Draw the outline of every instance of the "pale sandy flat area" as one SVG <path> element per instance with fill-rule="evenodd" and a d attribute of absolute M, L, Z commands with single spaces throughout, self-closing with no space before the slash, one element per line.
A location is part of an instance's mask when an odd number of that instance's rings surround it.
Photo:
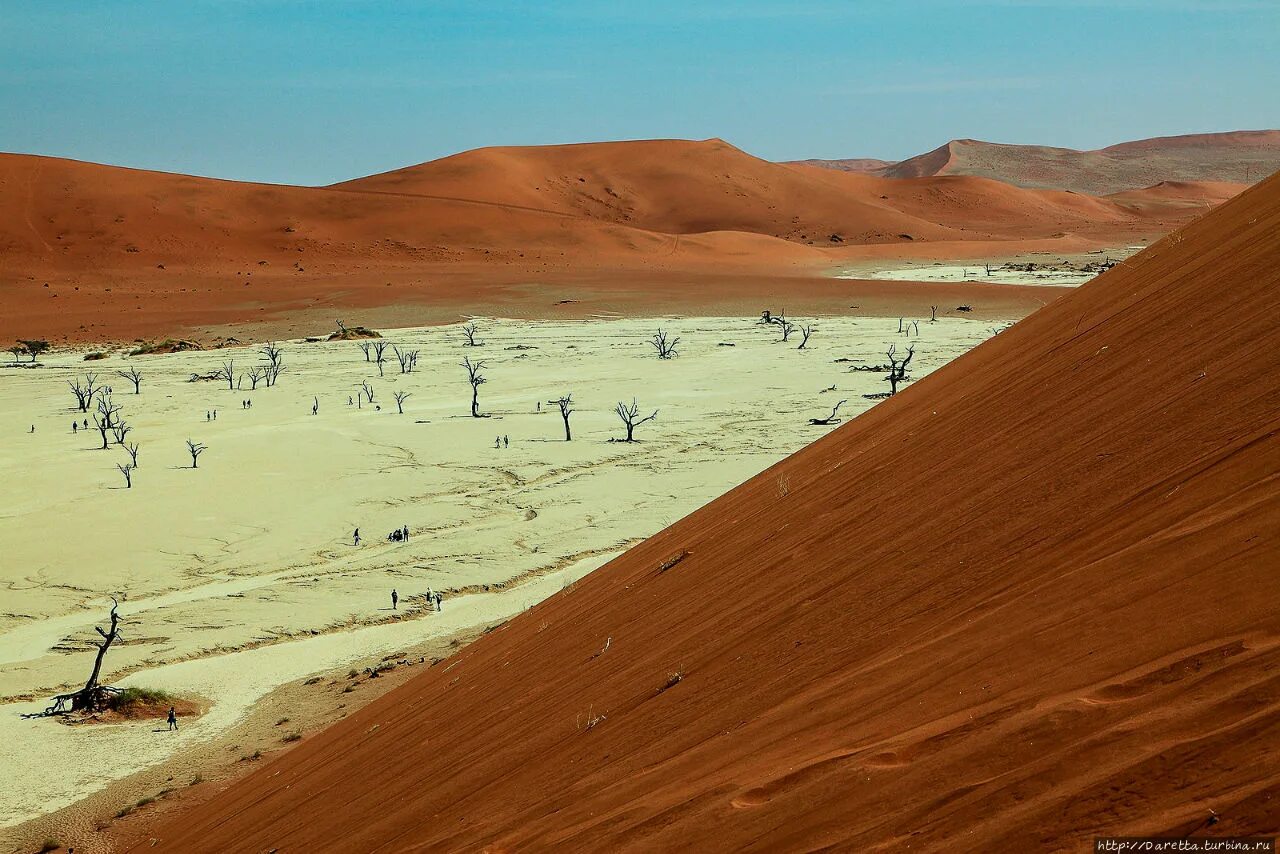
<path fill-rule="evenodd" d="M 1104 261 L 1121 261 L 1145 247 L 1137 245 L 1072 254 L 1068 256 L 1045 252 L 1027 253 L 1009 258 L 962 261 L 939 261 L 919 260 L 872 264 L 864 262 L 838 274 L 837 278 L 950 283 L 967 282 L 1026 286 L 1077 287 L 1096 277 L 1102 271 L 1094 265 Z"/>
<path fill-rule="evenodd" d="M 83 352 L 48 354 L 40 367 L 0 369 L 0 656 L 1 828 L 47 813 L 233 725 L 259 697 L 292 680 L 509 616 L 552 594 L 632 545 L 833 428 L 808 425 L 843 398 L 846 418 L 875 404 L 861 395 L 888 390 L 880 372 L 852 372 L 853 365 L 882 363 L 887 345 L 917 346 L 911 376 L 919 378 L 988 337 L 990 322 L 950 317 L 919 324 L 919 336 L 896 335 L 897 319 L 823 317 L 806 350 L 750 318 L 595 319 L 565 323 L 479 319 L 481 347 L 465 348 L 458 326 L 390 331 L 387 339 L 421 354 L 415 372 L 402 374 L 388 347 L 383 377 L 354 342 L 284 342 L 285 371 L 274 388 L 228 389 L 226 381 L 188 380 L 233 360 L 236 377 L 260 362 L 255 347 L 83 361 Z M 104 675 L 111 683 L 162 688 L 206 699 L 211 709 L 172 738 L 150 723 L 69 727 L 48 719 L 23 720 L 55 691 L 84 681 L 111 594 L 120 597 L 124 642 L 110 649 Z M 105 451 L 96 430 L 71 432 L 78 413 L 66 381 L 88 372 L 111 385 L 140 450 L 131 490 L 115 466 L 128 456 L 114 443 Z M 614 405 L 633 399 L 658 418 L 639 427 L 635 444 L 608 441 L 623 435 Z M 485 361 L 479 418 L 471 418 L 463 356 Z M 648 341 L 659 325 L 680 337 L 678 358 L 659 360 Z M 560 414 L 546 401 L 573 392 L 573 441 L 565 442 Z M 428 588 L 445 592 L 443 613 L 428 612 L 421 598 Z M 144 373 L 140 394 L 114 372 L 131 366 Z M 188 438 L 208 446 L 194 470 L 184 444 Z M 353 405 L 365 380 L 374 388 L 374 404 Z M 387 542 L 387 532 L 408 525 L 408 543 Z M 400 415 L 391 394 L 410 392 Z M 401 595 L 399 612 L 390 611 L 392 587 Z M 366 542 L 356 548 L 350 534 L 358 526 Z"/>

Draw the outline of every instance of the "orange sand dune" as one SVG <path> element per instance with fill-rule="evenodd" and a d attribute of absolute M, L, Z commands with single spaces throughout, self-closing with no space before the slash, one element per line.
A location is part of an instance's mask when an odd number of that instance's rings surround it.
<path fill-rule="evenodd" d="M 744 300 L 771 296 L 801 278 L 815 291 L 826 273 L 865 246 L 908 245 L 925 258 L 928 244 L 971 244 L 966 254 L 1012 254 L 1026 241 L 1059 240 L 1061 252 L 1161 234 L 1199 212 L 1167 194 L 1108 199 L 1017 188 L 989 180 L 955 177 L 894 181 L 761 161 L 717 139 L 703 142 L 651 141 L 511 149 L 484 149 L 327 188 L 250 184 L 21 155 L 0 155 L 0 291 L 7 309 L 0 317 L 0 338 L 105 341 L 174 334 L 208 335 L 211 329 L 252 323 L 274 335 L 308 324 L 307 333 L 331 328 L 333 316 L 400 310 L 410 323 L 503 303 L 512 288 L 524 289 L 530 313 L 568 298 L 582 301 L 654 292 L 663 311 L 700 309 L 700 287 L 679 285 L 703 277 L 738 276 Z"/>
<path fill-rule="evenodd" d="M 1243 194 L 693 514 L 403 686 L 139 840 L 137 851 L 604 850 L 1082 850 L 1103 834 L 1276 835 L 1280 830 L 1280 409 L 1280 177 Z"/>
<path fill-rule="evenodd" d="M 914 178 L 947 175 L 967 175 L 991 178 L 1024 187 L 1061 189 L 1094 194 L 1112 194 L 1166 181 L 1257 182 L 1280 168 L 1280 129 L 1172 136 L 1125 142 L 1090 152 L 1049 146 L 992 143 L 973 139 L 955 139 L 933 150 L 894 164 L 865 159 L 800 161 L 816 167 L 898 178 Z"/>

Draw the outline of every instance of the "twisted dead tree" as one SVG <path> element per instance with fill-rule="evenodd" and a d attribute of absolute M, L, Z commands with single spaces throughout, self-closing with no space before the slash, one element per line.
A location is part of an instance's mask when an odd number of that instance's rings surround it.
<path fill-rule="evenodd" d="M 572 394 L 570 393 L 548 402 L 557 405 L 564 423 L 565 437 L 565 441 L 571 441 L 570 417 L 574 410 L 572 408 Z"/>
<path fill-rule="evenodd" d="M 410 350 L 402 351 L 398 346 L 393 345 L 392 349 L 400 365 L 402 375 L 412 372 L 416 365 L 419 355 L 419 350 Z"/>
<path fill-rule="evenodd" d="M 260 356 L 268 362 L 263 368 L 265 379 L 268 387 L 274 386 L 278 380 L 279 376 L 285 369 L 282 347 L 273 341 L 265 343 L 258 351 Z"/>
<path fill-rule="evenodd" d="M 117 468 L 123 475 L 126 481 L 126 488 L 131 488 L 132 484 L 132 472 L 135 467 L 131 464 L 117 464 Z"/>
<path fill-rule="evenodd" d="M 807 422 L 811 425 L 825 426 L 840 423 L 842 419 L 837 416 L 838 409 L 848 400 L 840 400 L 832 409 L 831 414 L 825 418 L 809 418 Z"/>
<path fill-rule="evenodd" d="M 384 341 L 373 341 L 374 361 L 378 368 L 380 377 L 384 376 L 384 370 L 383 366 L 386 360 L 385 355 L 385 351 L 390 342 Z"/>
<path fill-rule="evenodd" d="M 634 441 L 633 433 L 636 427 L 657 417 L 658 410 L 654 410 L 652 414 L 643 418 L 639 418 L 639 411 L 637 402 L 634 397 L 631 407 L 627 407 L 624 402 L 618 402 L 615 411 L 624 425 L 626 433 L 624 441 L 630 443 Z"/>
<path fill-rule="evenodd" d="M 101 434 L 103 451 L 108 448 L 108 433 L 116 427 L 116 417 L 120 410 L 120 406 L 113 403 L 110 392 L 103 391 L 97 395 L 96 410 L 93 414 L 94 424 Z"/>
<path fill-rule="evenodd" d="M 215 373 L 216 376 L 227 381 L 229 390 L 233 390 L 235 385 L 234 360 L 228 360 L 222 364 L 222 368 Z"/>
<path fill-rule="evenodd" d="M 189 439 L 186 442 L 188 451 L 192 458 L 192 469 L 198 468 L 198 458 L 208 447 L 204 445 Z"/>
<path fill-rule="evenodd" d="M 896 394 L 899 383 L 905 381 L 907 368 L 914 355 L 914 345 L 908 348 L 906 356 L 900 360 L 896 356 L 896 345 L 891 345 L 887 353 L 890 363 L 889 373 L 885 378 L 891 385 L 890 396 Z"/>
<path fill-rule="evenodd" d="M 802 340 L 797 349 L 805 349 L 813 331 L 813 324 L 807 324 L 800 328 L 802 335 Z"/>
<path fill-rule="evenodd" d="M 790 335 L 796 331 L 797 327 L 794 323 L 786 319 L 784 314 L 781 318 L 776 319 L 782 336 L 780 340 L 784 343 L 788 342 Z"/>
<path fill-rule="evenodd" d="M 472 363 L 467 356 L 462 364 L 468 375 L 468 381 L 472 387 L 471 416 L 475 418 L 485 417 L 478 411 L 478 387 L 488 381 L 481 373 L 486 364 L 482 359 Z"/>
<path fill-rule="evenodd" d="M 672 339 L 668 340 L 667 333 L 660 327 L 650 342 L 655 348 L 659 358 L 665 360 L 679 355 L 675 345 L 681 340 L 678 336 Z"/>
<path fill-rule="evenodd" d="M 120 637 L 117 599 L 112 597 L 113 604 L 110 613 L 110 626 L 108 630 L 95 626 L 96 632 L 102 637 L 102 641 L 95 644 L 97 651 L 92 671 L 83 688 L 76 691 L 55 696 L 50 706 L 45 709 L 43 716 L 59 715 L 82 710 L 98 711 L 107 707 L 111 695 L 120 693 L 120 688 L 98 684 L 104 658 L 108 649 Z"/>
<path fill-rule="evenodd" d="M 116 445 L 124 445 L 126 437 L 133 428 L 122 419 L 113 424 L 112 430 Z"/>
<path fill-rule="evenodd" d="M 97 374 L 87 372 L 83 384 L 78 378 L 67 381 L 76 399 L 79 411 L 87 413 L 93 401 L 95 396 L 101 389 L 96 383 Z"/>
<path fill-rule="evenodd" d="M 473 321 L 462 327 L 461 331 L 465 339 L 464 346 L 474 347 L 481 346 L 483 342 L 477 342 L 476 337 L 478 330 L 477 326 Z"/>
<path fill-rule="evenodd" d="M 412 393 L 401 391 L 397 391 L 393 393 L 393 397 L 396 403 L 398 412 L 399 414 L 403 414 L 403 403 Z"/>
<path fill-rule="evenodd" d="M 123 443 L 123 447 L 129 455 L 131 465 L 135 470 L 137 467 L 137 457 L 139 446 L 136 442 L 131 443 Z"/>
<path fill-rule="evenodd" d="M 133 383 L 135 390 L 135 394 L 140 394 L 140 384 L 142 377 L 141 372 L 135 367 L 130 367 L 129 371 L 116 371 L 117 375 Z"/>
<path fill-rule="evenodd" d="M 364 341 L 357 344 L 365 357 L 366 362 L 372 361 L 370 356 L 372 348 L 372 343 L 368 341 Z"/>
<path fill-rule="evenodd" d="M 257 385 L 265 376 L 265 371 L 259 366 L 255 365 L 244 374 L 251 380 L 251 390 L 256 390 Z"/>
<path fill-rule="evenodd" d="M 361 390 L 364 395 L 370 403 L 374 403 L 374 392 L 373 388 L 368 381 L 362 381 Z"/>

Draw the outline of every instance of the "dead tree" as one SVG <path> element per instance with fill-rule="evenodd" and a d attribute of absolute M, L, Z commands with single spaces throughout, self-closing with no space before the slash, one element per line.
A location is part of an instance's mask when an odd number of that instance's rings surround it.
<path fill-rule="evenodd" d="M 898 334 L 902 334 L 904 331 L 903 323 L 904 325 L 904 318 L 900 317 L 899 320 L 897 332 Z"/>
<path fill-rule="evenodd" d="M 234 390 L 235 386 L 234 360 L 229 360 L 223 363 L 222 368 L 215 375 L 227 381 L 229 390 Z"/>
<path fill-rule="evenodd" d="M 275 386 L 279 376 L 285 369 L 281 347 L 273 341 L 265 343 L 259 350 L 260 355 L 268 362 L 263 368 L 266 381 L 268 387 Z"/>
<path fill-rule="evenodd" d="M 657 332 L 653 337 L 650 343 L 654 346 L 660 359 L 668 359 L 679 355 L 676 349 L 676 345 L 681 340 L 678 336 L 668 341 L 667 334 L 663 329 L 659 328 Z"/>
<path fill-rule="evenodd" d="M 398 346 L 393 345 L 392 349 L 400 365 L 402 375 L 413 371 L 419 356 L 419 350 L 413 350 L 401 351 Z"/>
<path fill-rule="evenodd" d="M 907 368 L 914 355 L 914 345 L 909 347 L 905 357 L 900 360 L 896 357 L 896 345 L 891 345 L 887 353 L 890 363 L 889 375 L 884 378 L 891 383 L 890 396 L 896 394 L 899 383 L 905 380 Z"/>
<path fill-rule="evenodd" d="M 482 359 L 472 363 L 469 357 L 465 357 L 462 366 L 466 369 L 468 376 L 468 381 L 472 387 L 471 416 L 475 418 L 484 417 L 480 413 L 478 407 L 478 387 L 488 381 L 481 373 L 486 364 Z"/>
<path fill-rule="evenodd" d="M 476 342 L 476 336 L 478 332 L 478 328 L 474 322 L 471 322 L 462 327 L 461 331 L 465 339 L 464 346 L 468 346 L 472 347 L 481 346 L 484 342 Z"/>
<path fill-rule="evenodd" d="M 371 361 L 370 355 L 372 348 L 372 343 L 368 341 L 364 341 L 357 344 L 365 357 L 366 362 Z"/>
<path fill-rule="evenodd" d="M 761 315 L 760 324 L 772 324 L 775 320 L 772 315 L 770 310 L 764 310 Z"/>
<path fill-rule="evenodd" d="M 634 397 L 632 407 L 627 407 L 624 402 L 618 402 L 615 411 L 625 426 L 626 434 L 624 441 L 629 443 L 634 441 L 633 434 L 636 427 L 657 417 L 658 409 L 646 417 L 640 419 L 638 405 Z"/>
<path fill-rule="evenodd" d="M 795 324 L 785 318 L 785 314 L 781 317 L 776 319 L 782 335 L 781 342 L 786 343 L 789 339 L 789 337 L 797 328 Z"/>
<path fill-rule="evenodd" d="M 140 384 L 142 376 L 141 372 L 135 367 L 130 367 L 129 371 L 116 371 L 116 374 L 132 382 L 135 389 L 135 394 L 140 394 Z"/>
<path fill-rule="evenodd" d="M 362 381 L 361 388 L 363 395 L 367 398 L 368 402 L 373 403 L 374 401 L 374 391 L 372 386 L 366 381 Z"/>
<path fill-rule="evenodd" d="M 565 441 L 571 441 L 570 417 L 574 410 L 572 408 L 572 396 L 571 393 L 547 402 L 557 404 L 564 423 L 565 437 Z"/>
<path fill-rule="evenodd" d="M 198 468 L 198 457 L 208 448 L 204 444 L 197 443 L 189 439 L 185 441 L 193 462 L 192 469 Z"/>
<path fill-rule="evenodd" d="M 106 450 L 108 446 L 108 434 L 116 425 L 116 415 L 120 412 L 120 407 L 112 402 L 111 394 L 104 391 L 97 396 L 97 407 L 93 416 L 95 424 L 102 437 L 102 449 Z"/>
<path fill-rule="evenodd" d="M 118 688 L 98 684 L 102 666 L 107 651 L 114 641 L 120 638 L 118 613 L 118 602 L 112 597 L 113 606 L 110 612 L 110 628 L 106 630 L 95 625 L 95 630 L 102 637 L 102 641 L 96 644 L 97 652 L 92 671 L 83 688 L 66 694 L 56 695 L 49 706 L 42 713 L 46 716 L 64 714 L 81 710 L 98 711 L 106 708 L 109 698 L 114 694 L 120 693 Z"/>
<path fill-rule="evenodd" d="M 374 359 L 378 369 L 380 377 L 384 375 L 385 351 L 389 343 L 385 341 L 373 341 Z"/>
<path fill-rule="evenodd" d="M 101 390 L 96 384 L 96 374 L 87 373 L 83 384 L 77 379 L 67 381 L 76 398 L 79 411 L 87 413 L 95 395 Z"/>
<path fill-rule="evenodd" d="M 113 425 L 112 430 L 116 444 L 123 445 L 128 434 L 133 429 L 122 419 Z"/>
<path fill-rule="evenodd" d="M 395 400 L 399 414 L 403 414 L 403 402 L 412 394 L 404 391 L 397 391 L 393 393 L 393 397 Z"/>
<path fill-rule="evenodd" d="M 803 325 L 800 330 L 802 334 L 802 340 L 797 349 L 805 349 L 813 331 L 813 327 L 812 324 Z"/>
<path fill-rule="evenodd" d="M 135 469 L 137 468 L 137 456 L 139 448 L 138 444 L 135 442 L 133 443 L 124 443 L 123 446 L 127 453 L 129 454 L 132 467 Z"/>
<path fill-rule="evenodd" d="M 126 481 L 126 488 L 131 488 L 131 475 L 134 468 L 133 464 L 117 464 L 117 467 L 123 475 Z"/>
<path fill-rule="evenodd" d="M 931 315 L 930 322 L 936 322 L 937 318 L 937 305 L 930 305 Z"/>
<path fill-rule="evenodd" d="M 257 383 L 263 379 L 265 375 L 264 370 L 259 366 L 254 365 L 245 375 L 251 380 L 251 390 L 256 390 Z"/>
<path fill-rule="evenodd" d="M 825 426 L 840 423 L 841 419 L 837 417 L 838 409 L 848 400 L 840 400 L 833 408 L 829 416 L 825 418 L 811 418 L 808 420 L 810 425 L 818 425 Z"/>

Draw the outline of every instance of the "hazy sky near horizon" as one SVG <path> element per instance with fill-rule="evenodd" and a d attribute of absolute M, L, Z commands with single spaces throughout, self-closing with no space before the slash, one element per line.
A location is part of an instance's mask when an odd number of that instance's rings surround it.
<path fill-rule="evenodd" d="M 653 137 L 722 138 L 756 155 L 773 160 L 867 156 L 900 160 L 960 137 L 1085 148 L 1156 135 L 1280 127 L 1280 0 L 901 0 L 897 2 L 592 0 L 529 2 L 322 0 L 80 0 L 5 0 L 0 9 L 0 149 L 243 180 L 320 184 L 386 170 L 485 145 L 525 145 Z"/>

